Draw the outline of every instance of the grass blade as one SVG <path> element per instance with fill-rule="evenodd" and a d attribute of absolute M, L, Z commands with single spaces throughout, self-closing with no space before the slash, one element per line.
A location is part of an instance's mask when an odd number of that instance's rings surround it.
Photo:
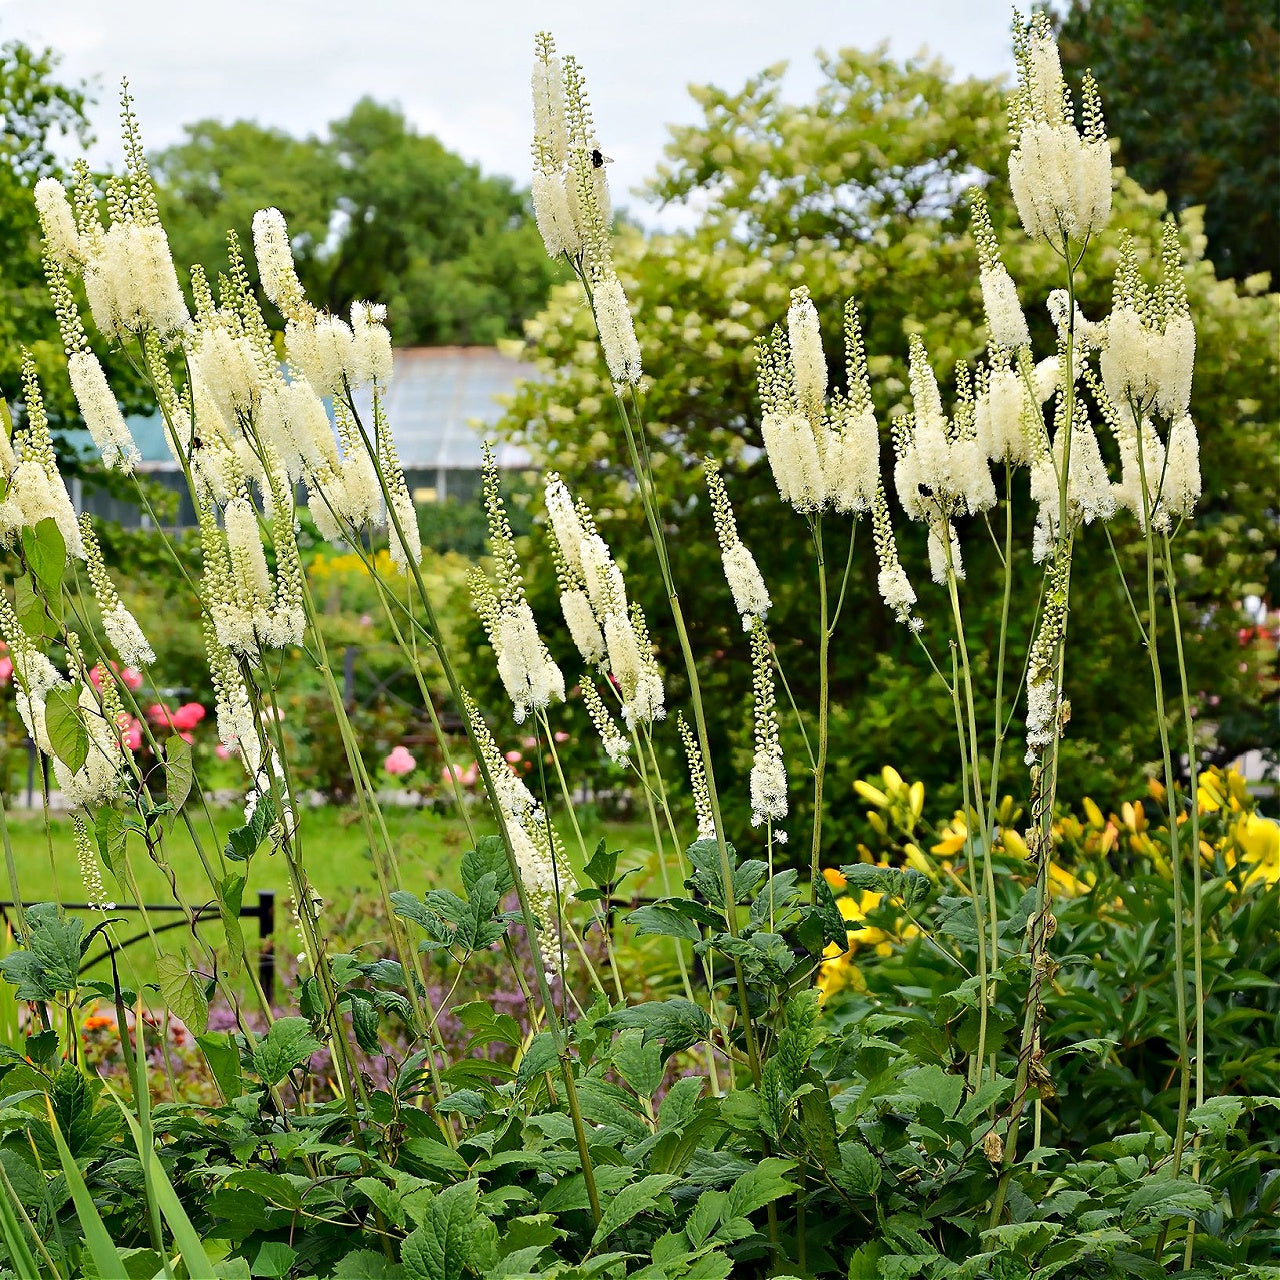
<path fill-rule="evenodd" d="M 61 1132 L 51 1101 L 46 1094 L 51 1130 L 85 1238 L 85 1242 L 100 1276 L 124 1276 L 128 1271 L 98 1212 L 86 1184 Z"/>
<path fill-rule="evenodd" d="M 145 1140 L 137 1121 L 119 1097 L 112 1091 L 112 1096 L 119 1107 L 130 1129 L 147 1177 L 150 1192 L 171 1232 L 191 1280 L 217 1280 L 213 1265 L 205 1252 L 199 1235 L 186 1213 L 152 1145 Z"/>

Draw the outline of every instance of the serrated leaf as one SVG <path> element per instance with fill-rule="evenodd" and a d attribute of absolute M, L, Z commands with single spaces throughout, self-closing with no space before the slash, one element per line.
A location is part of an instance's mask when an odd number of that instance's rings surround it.
<path fill-rule="evenodd" d="M 705 1010 L 687 999 L 673 998 L 662 1002 L 648 1002 L 606 1015 L 598 1024 L 603 1027 L 620 1029 L 639 1028 L 644 1031 L 645 1040 L 661 1039 L 664 1043 L 663 1058 L 704 1040 L 711 1032 L 711 1018 Z"/>
<path fill-rule="evenodd" d="M 652 904 L 638 908 L 627 915 L 626 922 L 634 928 L 637 936 L 652 934 L 670 936 L 696 943 L 702 940 L 702 933 L 697 923 L 672 906 Z"/>
<path fill-rule="evenodd" d="M 725 1221 L 738 1217 L 745 1217 L 763 1206 L 796 1189 L 796 1185 L 784 1175 L 795 1168 L 794 1161 L 775 1158 L 761 1160 L 756 1169 L 738 1178 L 727 1191 L 721 1218 Z"/>
<path fill-rule="evenodd" d="M 881 893 L 900 900 L 909 908 L 923 902 L 929 895 L 931 886 L 928 877 L 912 868 L 887 868 L 868 863 L 857 863 L 842 866 L 840 870 L 851 888 Z"/>
<path fill-rule="evenodd" d="M 640 1099 L 650 1099 L 662 1083 L 663 1073 L 663 1064 L 657 1042 L 650 1040 L 646 1041 L 642 1030 L 632 1029 L 621 1033 L 611 1051 L 612 1064 L 622 1078 L 635 1092 Z"/>
<path fill-rule="evenodd" d="M 558 1059 L 554 1038 L 550 1032 L 542 1032 L 534 1036 L 521 1058 L 518 1067 L 516 1080 L 518 1089 L 524 1089 L 533 1078 L 549 1070 L 557 1063 Z"/>
<path fill-rule="evenodd" d="M 499 900 L 514 888 L 510 873 L 510 867 L 505 848 L 500 838 L 496 836 L 485 836 L 478 840 L 475 848 L 464 853 L 460 867 L 460 875 L 464 888 L 469 898 L 480 880 L 487 874 L 494 874 Z"/>
<path fill-rule="evenodd" d="M 592 856 L 584 866 L 584 873 L 591 883 L 602 889 L 613 883 L 616 874 L 619 851 L 607 852 L 605 839 L 601 838 Z"/>
<path fill-rule="evenodd" d="M 73 773 L 84 767 L 89 751 L 89 736 L 78 701 L 80 685 L 52 689 L 47 693 L 45 704 L 45 723 L 50 743 L 55 754 Z"/>
<path fill-rule="evenodd" d="M 298 1252 L 287 1244 L 280 1241 L 264 1241 L 260 1246 L 251 1266 L 250 1273 L 252 1277 L 276 1278 L 288 1276 Z"/>
<path fill-rule="evenodd" d="M 592 1250 L 596 1249 L 615 1232 L 638 1216 L 654 1207 L 669 1187 L 678 1180 L 675 1175 L 651 1174 L 634 1183 L 624 1187 L 609 1201 L 592 1239 Z"/>
<path fill-rule="evenodd" d="M 224 852 L 226 857 L 232 860 L 247 862 L 261 845 L 276 816 L 270 796 L 265 794 L 259 797 L 252 816 L 248 822 L 230 832 Z"/>
<path fill-rule="evenodd" d="M 366 1053 L 373 1054 L 380 1050 L 379 1028 L 380 1020 L 378 1010 L 371 1000 L 352 992 L 349 996 L 348 1003 L 352 1019 L 353 1031 L 358 1044 Z"/>
<path fill-rule="evenodd" d="M 306 1062 L 323 1047 L 313 1034 L 307 1019 L 296 1017 L 277 1019 L 265 1036 L 257 1039 L 252 1052 L 253 1069 L 266 1085 L 272 1086 L 280 1083 L 290 1071 Z"/>
<path fill-rule="evenodd" d="M 422 1224 L 403 1241 L 402 1258 L 406 1280 L 459 1280 L 468 1261 L 468 1246 L 476 1207 L 477 1187 L 475 1182 L 465 1182 L 447 1188 L 432 1197 L 427 1206 Z"/>
<path fill-rule="evenodd" d="M 664 1097 L 658 1111 L 658 1122 L 659 1132 L 680 1128 L 692 1118 L 707 1078 L 699 1076 L 685 1076 L 675 1081 Z"/>

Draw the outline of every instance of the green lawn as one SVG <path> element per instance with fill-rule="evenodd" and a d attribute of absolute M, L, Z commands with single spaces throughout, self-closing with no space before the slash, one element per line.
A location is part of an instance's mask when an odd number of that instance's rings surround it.
<path fill-rule="evenodd" d="M 383 913 L 377 877 L 363 827 L 355 810 L 326 807 L 304 810 L 301 822 L 303 856 L 312 884 L 326 902 L 322 917 L 335 942 L 342 945 L 385 937 L 379 926 Z M 84 902 L 86 894 L 75 852 L 71 817 L 52 814 L 47 833 L 42 812 L 8 811 L 7 820 L 22 897 L 27 901 Z M 470 845 L 463 821 L 455 815 L 441 815 L 427 810 L 387 807 L 385 816 L 400 871 L 401 887 L 420 895 L 430 888 L 458 888 L 460 857 Z M 180 822 L 164 842 L 179 894 L 191 906 L 213 901 L 201 854 L 218 875 L 244 870 L 244 863 L 224 862 L 221 854 L 229 831 L 244 820 L 240 809 L 217 809 L 209 816 L 193 805 L 192 816 L 202 850 Z M 264 846 L 248 865 L 244 906 L 255 906 L 259 890 L 276 891 L 276 945 L 282 952 L 298 949 L 292 939 L 289 874 L 284 858 Z M 589 844 L 604 835 L 611 848 L 622 849 L 621 867 L 639 866 L 653 861 L 652 835 L 647 825 L 608 823 L 583 831 Z M 149 859 L 141 840 L 135 836 L 128 843 L 130 863 L 144 901 L 150 904 L 173 904 L 174 896 L 166 873 Z M 130 958 L 138 967 L 132 980 L 155 980 L 151 949 L 145 941 L 130 949 Z M 119 904 L 133 904 L 131 891 L 104 872 L 107 890 Z M 211 922 L 201 924 L 202 935 L 219 947 L 223 937 L 214 911 Z M 581 856 L 571 829 L 562 830 L 574 870 L 581 868 Z M 143 931 L 137 916 L 120 925 L 120 937 Z M 257 922 L 246 920 L 244 931 L 251 950 L 256 950 Z M 181 947 L 185 931 L 177 928 L 167 935 L 176 951 Z M 177 922 L 181 916 L 155 915 L 155 923 Z M 493 829 L 489 823 L 476 821 L 478 835 Z M 0 895 L 11 900 L 12 888 L 6 881 Z M 91 976 L 108 977 L 110 971 L 104 965 Z"/>

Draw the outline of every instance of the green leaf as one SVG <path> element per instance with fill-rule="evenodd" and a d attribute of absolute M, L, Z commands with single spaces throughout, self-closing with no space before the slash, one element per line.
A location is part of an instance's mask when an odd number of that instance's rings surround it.
<path fill-rule="evenodd" d="M 401 1280 L 405 1273 L 401 1265 L 388 1260 L 385 1255 L 376 1251 L 362 1248 L 345 1255 L 337 1264 L 333 1273 L 334 1280 Z"/>
<path fill-rule="evenodd" d="M 796 1167 L 793 1161 L 776 1158 L 768 1158 L 761 1161 L 756 1169 L 738 1178 L 728 1190 L 721 1216 L 724 1222 L 736 1217 L 745 1217 L 763 1206 L 796 1189 L 797 1185 L 784 1176 Z"/>
<path fill-rule="evenodd" d="M 584 866 L 584 873 L 589 880 L 599 888 L 605 888 L 613 883 L 616 873 L 619 855 L 619 851 L 607 852 L 605 839 L 601 838 L 591 858 Z"/>
<path fill-rule="evenodd" d="M 592 1250 L 596 1249 L 615 1232 L 638 1216 L 654 1207 L 669 1187 L 679 1179 L 675 1175 L 651 1174 L 623 1188 L 608 1202 L 592 1240 Z"/>
<path fill-rule="evenodd" d="M 612 1064 L 622 1078 L 635 1092 L 639 1098 L 650 1099 L 662 1083 L 663 1075 L 663 1064 L 657 1043 L 652 1040 L 646 1040 L 643 1031 L 636 1029 L 621 1032 L 611 1051 Z"/>
<path fill-rule="evenodd" d="M 660 1131 L 679 1128 L 693 1117 L 699 1098 L 706 1083 L 706 1078 L 699 1076 L 685 1076 L 675 1081 L 663 1099 L 658 1112 L 658 1126 Z"/>
<path fill-rule="evenodd" d="M 195 775 L 191 745 L 179 735 L 173 734 L 166 739 L 164 746 L 166 793 L 166 799 L 175 814 L 179 813 L 185 804 L 193 787 Z"/>
<path fill-rule="evenodd" d="M 511 879 L 510 866 L 502 840 L 496 836 L 485 836 L 478 840 L 475 848 L 465 853 L 461 859 L 460 873 L 465 892 L 470 897 L 479 881 L 487 874 L 493 874 L 499 899 L 506 896 L 514 886 Z"/>
<path fill-rule="evenodd" d="M 246 877 L 240 874 L 230 873 L 213 885 L 227 944 L 229 961 L 234 968 L 244 964 L 246 952 L 245 942 L 240 920 Z"/>
<path fill-rule="evenodd" d="M 59 918 L 57 905 L 45 903 L 32 906 L 26 912 L 26 930 L 22 942 L 25 949 L 14 952 L 0 959 L 0 976 L 17 987 L 15 997 L 20 1001 L 48 1001 L 56 994 L 73 991 L 77 988 L 82 949 L 83 921 L 73 917 Z"/>
<path fill-rule="evenodd" d="M 250 821 L 230 831 L 224 855 L 231 860 L 247 862 L 261 845 L 276 817 L 270 795 L 260 795 Z"/>
<path fill-rule="evenodd" d="M 931 886 L 928 877 L 912 868 L 886 868 L 867 863 L 843 865 L 840 869 L 851 888 L 881 893 L 900 900 L 909 908 L 923 902 L 928 898 Z"/>
<path fill-rule="evenodd" d="M 156 961 L 158 978 L 161 994 L 168 1008 L 196 1035 L 201 1035 L 206 1031 L 208 1023 L 209 1003 L 203 978 L 193 967 L 185 952 L 182 956 L 159 955 Z"/>
<path fill-rule="evenodd" d="M 265 1037 L 259 1038 L 253 1048 L 252 1059 L 254 1070 L 266 1085 L 273 1086 L 280 1083 L 291 1070 L 306 1063 L 314 1053 L 318 1052 L 323 1046 L 315 1037 L 307 1020 L 299 1017 L 289 1017 L 276 1020 Z"/>
<path fill-rule="evenodd" d="M 89 750 L 89 736 L 78 701 L 80 686 L 75 684 L 68 687 L 61 687 L 50 690 L 46 696 L 45 721 L 50 743 L 56 755 L 74 773 L 84 766 Z"/>
<path fill-rule="evenodd" d="M 451 1186 L 435 1195 L 429 1202 L 423 1222 L 402 1244 L 402 1258 L 406 1280 L 459 1280 L 467 1264 L 472 1223 L 476 1214 L 477 1183 L 471 1181 Z"/>
<path fill-rule="evenodd" d="M 241 1096 L 243 1089 L 239 1049 L 231 1032 L 206 1033 L 195 1035 L 196 1042 L 204 1054 L 217 1085 L 228 1103 Z"/>
<path fill-rule="evenodd" d="M 105 806 L 99 809 L 95 817 L 95 834 L 97 846 L 104 863 L 111 872 L 116 875 L 118 868 L 123 868 L 128 828 L 123 814 L 113 808 Z"/>
<path fill-rule="evenodd" d="M 496 1042 L 518 1047 L 522 1043 L 523 1035 L 515 1018 L 509 1014 L 497 1012 L 487 1000 L 477 1000 L 453 1008 L 451 1012 L 472 1034 L 466 1047 L 468 1052 L 474 1047 Z"/>
<path fill-rule="evenodd" d="M 297 1256 L 297 1251 L 284 1242 L 274 1241 L 264 1241 L 260 1247 L 251 1267 L 251 1277 L 287 1277 Z"/>
<path fill-rule="evenodd" d="M 599 1026 L 621 1029 L 642 1028 L 645 1034 L 645 1040 L 659 1039 L 664 1042 L 664 1060 L 673 1054 L 705 1039 L 711 1032 L 711 1018 L 705 1010 L 687 999 L 673 998 L 663 1002 L 649 1002 L 609 1014 L 600 1020 Z"/>
<path fill-rule="evenodd" d="M 702 940 L 702 933 L 697 923 L 674 908 L 666 905 L 653 904 L 641 907 L 629 913 L 625 921 L 635 929 L 637 936 L 650 934 L 671 936 L 696 943 Z"/>
<path fill-rule="evenodd" d="M 838 1167 L 832 1171 L 835 1179 L 840 1186 L 857 1196 L 872 1197 L 879 1187 L 883 1177 L 880 1165 L 872 1153 L 860 1143 L 846 1142 L 839 1145 L 840 1160 Z"/>
<path fill-rule="evenodd" d="M 59 595 L 67 561 L 67 549 L 65 540 L 55 520 L 49 516 L 37 522 L 34 527 L 27 527 L 22 529 L 22 548 L 27 565 L 47 597 L 54 597 Z"/>
<path fill-rule="evenodd" d="M 380 1020 L 378 1010 L 371 998 L 364 998 L 363 993 L 350 992 L 346 1001 L 351 1013 L 353 1031 L 358 1044 L 366 1053 L 375 1054 L 380 1050 L 379 1027 Z"/>
<path fill-rule="evenodd" d="M 558 1060 L 554 1038 L 550 1032 L 542 1032 L 534 1036 L 519 1062 L 516 1081 L 518 1089 L 524 1089 L 532 1079 L 555 1066 Z"/>
<path fill-rule="evenodd" d="M 820 874 L 813 882 L 816 889 L 815 901 L 822 926 L 823 938 L 823 945 L 836 944 L 844 951 L 848 946 L 848 925 L 841 914 L 835 898 L 825 876 Z"/>

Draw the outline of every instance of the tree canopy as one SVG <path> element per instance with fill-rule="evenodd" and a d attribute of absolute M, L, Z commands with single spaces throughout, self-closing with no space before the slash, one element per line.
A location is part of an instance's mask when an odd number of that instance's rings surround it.
<path fill-rule="evenodd" d="M 386 303 L 394 340 L 401 345 L 488 344 L 519 334 L 521 322 L 541 306 L 558 271 L 543 251 L 522 193 L 509 178 L 486 175 L 432 137 L 418 132 L 398 108 L 365 98 L 329 127 L 326 136 L 301 139 L 245 120 L 228 124 L 207 120 L 186 127 L 186 140 L 153 156 L 153 164 L 161 189 L 161 210 L 178 264 L 201 262 L 214 272 L 227 263 L 226 234 L 229 229 L 248 243 L 252 218 L 268 192 L 288 221 L 301 278 L 314 302 L 341 315 L 358 299 Z"/>
<path fill-rule="evenodd" d="M 19 395 L 22 347 L 32 350 L 42 374 L 49 375 L 63 363 L 62 347 L 41 264 L 39 226 L 32 198 L 36 181 L 58 170 L 53 147 L 59 137 L 72 136 L 84 145 L 89 139 L 84 88 L 63 82 L 57 77 L 58 57 L 51 49 L 35 49 L 16 40 L 0 45 L 0 223 L 0 388 L 8 401 Z M 47 377 L 50 416 L 55 426 L 61 425 L 72 404 L 64 378 Z"/>
<path fill-rule="evenodd" d="M 1108 108 L 1109 131 L 1120 140 L 1119 160 L 1145 189 L 1164 192 L 1173 211 L 1203 204 L 1209 256 L 1221 276 L 1241 278 L 1268 270 L 1273 287 L 1280 283 L 1280 13 L 1273 0 L 1220 0 L 1215 4 L 1169 5 L 1146 0 L 1071 0 L 1062 17 L 1060 44 L 1064 69 L 1077 83 L 1087 67 L 1101 83 L 1125 84 L 1130 91 Z"/>
<path fill-rule="evenodd" d="M 670 532 L 672 569 L 693 610 L 694 652 L 717 654 L 704 678 L 714 690 L 731 681 L 744 695 L 741 718 L 722 720 L 712 732 L 748 747 L 747 649 L 723 579 L 698 464 L 704 453 L 721 459 L 744 539 L 756 554 L 775 600 L 770 630 L 799 640 L 782 658 L 802 706 L 813 676 L 806 654 L 815 637 L 813 558 L 804 521 L 777 505 L 761 446 L 752 339 L 785 319 L 790 288 L 806 283 L 822 313 L 829 368 L 841 369 L 840 310 L 850 295 L 861 304 L 886 472 L 891 466 L 887 422 L 907 396 L 906 361 L 910 334 L 922 333 L 945 389 L 955 361 L 976 361 L 985 346 L 976 252 L 968 231 L 965 191 L 974 181 L 988 189 L 1006 262 L 1022 291 L 1039 355 L 1053 352 L 1053 336 L 1042 299 L 1061 283 L 1059 265 L 1046 245 L 1030 243 L 1016 224 L 1007 191 L 1005 109 L 999 83 L 952 80 L 944 65 L 847 50 L 825 61 L 817 101 L 791 105 L 779 95 L 780 67 L 755 76 L 742 90 L 696 89 L 703 122 L 675 131 L 653 189 L 660 198 L 705 210 L 693 231 L 672 235 L 623 235 L 615 250 L 644 353 L 648 443 L 668 514 L 680 517 Z M 1196 214 L 1182 217 L 1189 295 L 1200 338 L 1192 412 L 1202 429 L 1205 499 L 1193 525 L 1179 535 L 1181 584 L 1193 633 L 1192 680 L 1215 701 L 1220 750 L 1229 754 L 1265 734 L 1257 654 L 1238 643 L 1239 598 L 1246 589 L 1263 589 L 1276 546 L 1266 491 L 1277 417 L 1276 299 L 1216 279 Z M 505 421 L 506 429 L 591 503 L 652 623 L 662 659 L 674 683 L 680 667 L 657 571 L 643 551 L 644 525 L 617 435 L 608 377 L 575 285 L 564 285 L 528 330 L 528 349 L 545 376 L 524 385 Z M 958 769 L 948 753 L 950 705 L 917 648 L 878 600 L 870 530 L 860 527 L 834 660 L 833 772 L 847 813 L 858 806 L 848 783 L 895 762 L 953 797 Z M 1089 637 L 1067 678 L 1075 714 L 1064 747 L 1064 794 L 1123 795 L 1144 786 L 1143 765 L 1156 758 L 1147 666 L 1104 537 L 1094 528 L 1080 540 L 1074 621 Z M 1165 204 L 1120 173 L 1111 227 L 1090 251 L 1080 305 L 1093 320 L 1107 314 L 1120 232 L 1133 230 L 1150 265 Z M 1000 613 L 998 560 L 981 520 L 960 528 L 969 573 L 964 605 L 971 654 L 992 663 Z M 1013 643 L 1026 644 L 1039 574 L 1030 557 L 1032 511 L 1020 476 Z M 945 593 L 929 584 L 923 536 L 907 525 L 898 535 L 926 617 L 944 634 Z M 556 595 L 545 545 L 530 554 L 542 577 L 532 596 L 540 620 L 556 618 Z M 837 587 L 848 523 L 827 529 L 827 564 Z M 1121 524 L 1114 529 L 1123 560 L 1137 555 L 1137 529 Z"/>

